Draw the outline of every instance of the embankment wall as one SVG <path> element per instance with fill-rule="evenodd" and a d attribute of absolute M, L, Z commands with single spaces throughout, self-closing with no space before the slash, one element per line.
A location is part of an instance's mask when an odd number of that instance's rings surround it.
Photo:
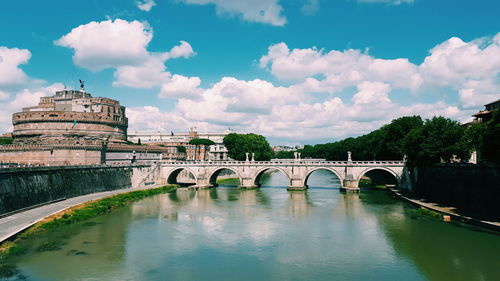
<path fill-rule="evenodd" d="M 442 205 L 455 207 L 462 213 L 476 217 L 487 219 L 500 219 L 500 165 L 452 164 L 441 164 L 432 166 L 413 168 L 413 192 L 427 200 L 438 203 Z"/>
<path fill-rule="evenodd" d="M 0 214 L 9 212 L 54 200 L 73 197 L 91 193 L 134 187 L 144 184 L 146 180 L 153 181 L 155 178 L 150 175 L 155 166 L 145 165 L 123 166 L 106 166 L 96 165 L 94 166 L 39 167 L 15 168 L 0 169 Z"/>

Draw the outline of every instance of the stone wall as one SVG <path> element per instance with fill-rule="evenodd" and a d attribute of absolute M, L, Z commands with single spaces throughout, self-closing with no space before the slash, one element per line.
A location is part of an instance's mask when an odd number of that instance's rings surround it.
<path fill-rule="evenodd" d="M 134 187 L 155 181 L 156 177 L 150 172 L 155 172 L 155 167 L 147 165 L 137 165 L 135 166 L 81 166 L 59 167 L 14 168 L 0 169 L 0 214 L 65 197 L 68 198 L 91 193 Z"/>
<path fill-rule="evenodd" d="M 51 166 L 60 165 L 95 165 L 103 163 L 105 159 L 103 159 L 102 147 L 98 146 L 92 147 L 87 146 L 63 147 L 57 147 L 37 145 L 28 146 L 10 145 L 0 146 L 0 163 L 17 163 L 33 165 L 47 165 Z"/>
<path fill-rule="evenodd" d="M 415 194 L 433 202 L 446 206 L 452 206 L 464 214 L 484 219 L 500 219 L 500 166 L 490 165 L 456 164 L 443 164 L 426 167 L 415 168 L 412 173 L 413 183 L 413 190 Z"/>
<path fill-rule="evenodd" d="M 13 136 L 15 144 L 52 144 L 67 140 L 73 140 L 82 143 L 89 140 L 102 140 L 107 138 L 127 140 L 127 119 L 121 117 L 117 119 L 116 116 L 103 113 L 79 112 L 45 111 L 39 112 L 21 112 L 13 114 Z"/>

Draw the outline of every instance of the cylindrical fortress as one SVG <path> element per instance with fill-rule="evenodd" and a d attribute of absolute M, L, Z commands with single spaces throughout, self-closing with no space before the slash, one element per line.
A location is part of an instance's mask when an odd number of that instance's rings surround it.
<path fill-rule="evenodd" d="M 118 140 L 127 141 L 127 135 L 128 120 L 125 116 L 125 108 L 119 105 L 119 102 L 108 98 L 94 98 L 89 94 L 82 91 L 66 90 L 57 92 L 55 96 L 41 98 L 38 106 L 23 108 L 22 112 L 14 113 L 12 117 L 13 125 L 13 134 L 14 144 L 21 144 L 25 145 L 32 144 L 95 144 L 112 140 Z"/>

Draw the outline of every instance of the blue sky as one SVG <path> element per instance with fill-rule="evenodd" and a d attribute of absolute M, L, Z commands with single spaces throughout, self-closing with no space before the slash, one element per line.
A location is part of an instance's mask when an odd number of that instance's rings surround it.
<path fill-rule="evenodd" d="M 105 96 L 117 99 L 126 106 L 131 129 L 145 130 L 184 131 L 195 125 L 201 131 L 222 131 L 229 127 L 239 132 L 253 132 L 265 135 L 275 144 L 315 143 L 336 140 L 369 132 L 397 117 L 416 114 L 426 117 L 441 115 L 463 121 L 470 121 L 470 114 L 483 108 L 483 104 L 500 98 L 500 2 L 493 0 L 466 1 L 462 0 L 266 0 L 76 0 L 28 1 L 18 0 L 1 3 L 0 17 L 0 129 L 5 132 L 11 130 L 10 114 L 35 103 L 39 98 L 63 87 L 76 88 L 78 79 L 86 80 L 86 89 L 96 96 Z"/>

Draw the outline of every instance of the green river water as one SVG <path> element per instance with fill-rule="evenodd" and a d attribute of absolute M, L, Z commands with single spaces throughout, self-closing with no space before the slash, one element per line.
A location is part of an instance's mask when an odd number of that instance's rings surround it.
<path fill-rule="evenodd" d="M 339 183 L 335 176 L 325 171 L 316 171 L 309 179 L 310 189 L 305 192 L 291 192 L 286 190 L 286 179 L 280 172 L 267 175 L 262 179 L 263 187 L 256 190 L 242 190 L 229 186 L 197 191 L 184 189 L 148 198 L 94 219 L 81 225 L 74 225 L 33 237 L 22 245 L 26 253 L 8 259 L 10 270 L 0 273 L 0 280 L 35 280 L 39 281 L 78 280 L 250 280 L 436 280 L 450 281 L 500 280 L 500 236 L 474 227 L 441 221 L 421 214 L 414 208 L 394 198 L 385 190 L 362 189 L 361 194 L 344 194 L 339 192 Z"/>

